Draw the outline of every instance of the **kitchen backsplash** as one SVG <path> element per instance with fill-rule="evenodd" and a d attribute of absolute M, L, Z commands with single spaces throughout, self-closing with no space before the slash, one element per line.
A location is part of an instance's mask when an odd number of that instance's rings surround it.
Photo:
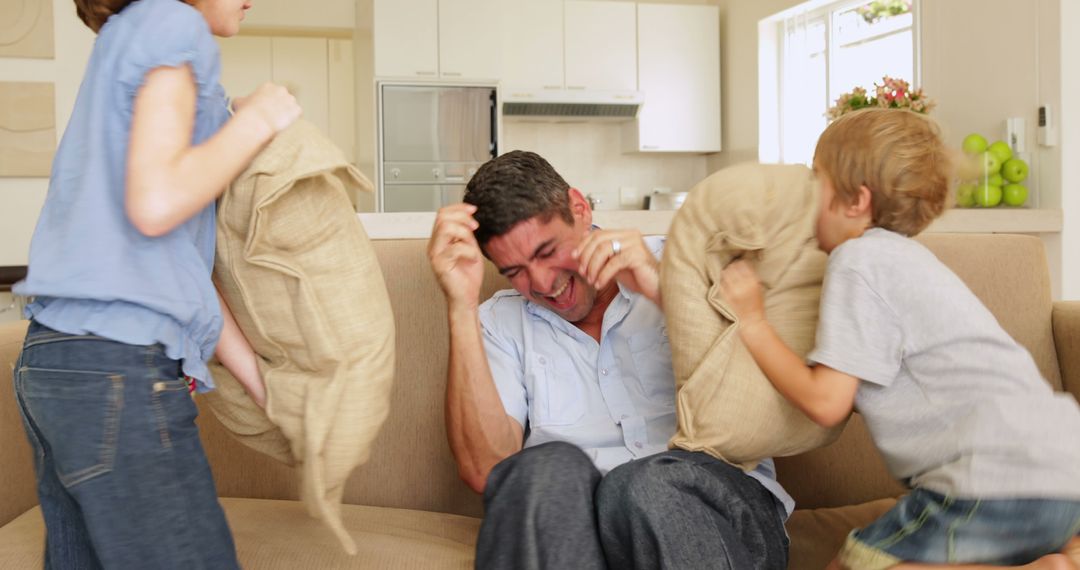
<path fill-rule="evenodd" d="M 536 152 L 548 160 L 570 185 L 599 200 L 595 209 L 641 209 L 644 196 L 652 192 L 654 188 L 664 188 L 675 192 L 687 190 L 706 176 L 707 168 L 705 155 L 669 154 L 639 154 L 622 152 L 621 124 L 613 122 L 544 122 L 515 119 L 504 121 L 499 153 L 515 150 L 526 150 Z M 620 188 L 624 194 L 637 193 L 632 204 L 620 205 Z"/>

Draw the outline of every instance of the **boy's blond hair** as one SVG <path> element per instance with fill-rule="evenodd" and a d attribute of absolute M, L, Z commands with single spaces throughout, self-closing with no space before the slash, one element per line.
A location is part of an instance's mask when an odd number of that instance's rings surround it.
<path fill-rule="evenodd" d="M 856 200 L 860 186 L 865 185 L 870 189 L 872 197 L 872 225 L 912 237 L 924 229 L 944 211 L 950 191 L 953 165 L 936 123 L 923 115 L 899 109 L 872 108 L 857 111 L 842 116 L 829 125 L 818 140 L 814 158 L 814 168 L 829 178 L 835 190 L 834 204 L 851 204 Z"/>

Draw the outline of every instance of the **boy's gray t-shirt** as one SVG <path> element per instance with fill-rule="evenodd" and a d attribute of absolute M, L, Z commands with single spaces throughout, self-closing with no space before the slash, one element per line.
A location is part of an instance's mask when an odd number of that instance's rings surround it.
<path fill-rule="evenodd" d="M 1080 408 L 1071 394 L 1054 392 L 1043 378 L 1029 352 L 1013 340 L 963 282 L 920 243 L 895 233 L 875 227 L 831 252 L 823 288 L 816 346 L 807 359 L 861 379 L 855 402 L 893 476 L 910 485 L 961 498 L 1080 498 Z"/>

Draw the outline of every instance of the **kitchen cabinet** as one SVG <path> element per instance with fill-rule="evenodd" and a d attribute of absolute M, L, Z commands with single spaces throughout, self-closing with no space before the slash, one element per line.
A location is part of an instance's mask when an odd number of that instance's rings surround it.
<path fill-rule="evenodd" d="M 634 3 L 628 2 L 593 1 L 567 1 L 564 5 L 565 53 L 565 84 L 567 89 L 610 90 L 638 90 L 637 73 L 636 34 L 635 25 L 637 16 Z"/>
<path fill-rule="evenodd" d="M 502 84 L 504 89 L 526 91 L 547 90 L 633 91 L 637 90 L 636 15 L 633 2 L 534 0 L 510 0 L 505 2 L 502 43 L 503 47 Z"/>
<path fill-rule="evenodd" d="M 521 89 L 526 90 L 538 89 L 559 90 L 564 89 L 563 0 L 506 0 L 502 25 L 503 35 L 502 42 L 503 46 L 502 85 L 505 90 Z"/>
<path fill-rule="evenodd" d="M 438 0 L 376 0 L 374 6 L 374 22 L 375 76 L 380 77 L 408 77 L 430 79 L 438 79 Z"/>
<path fill-rule="evenodd" d="M 282 84 L 296 97 L 303 110 L 303 118 L 314 124 L 343 150 L 349 160 L 354 162 L 355 132 L 354 72 L 352 40 L 314 37 L 258 36 L 236 36 L 219 39 L 222 64 L 221 83 L 231 97 L 247 96 L 267 80 Z"/>
<path fill-rule="evenodd" d="M 257 0 L 245 14 L 244 27 L 289 28 L 314 28 L 339 29 L 352 31 L 356 25 L 355 0 L 319 0 L 317 9 L 313 9 L 309 3 L 295 0 Z"/>
<path fill-rule="evenodd" d="M 498 81 L 501 65 L 501 33 L 491 22 L 499 22 L 502 8 L 501 0 L 374 0 L 374 23 L 375 75 L 379 78 L 401 78 L 456 81 L 467 80 Z"/>
<path fill-rule="evenodd" d="M 638 89 L 643 92 L 645 100 L 636 119 L 624 126 L 623 143 L 625 151 L 664 152 L 716 152 L 721 150 L 719 12 L 717 6 L 637 4 L 637 29 Z"/>

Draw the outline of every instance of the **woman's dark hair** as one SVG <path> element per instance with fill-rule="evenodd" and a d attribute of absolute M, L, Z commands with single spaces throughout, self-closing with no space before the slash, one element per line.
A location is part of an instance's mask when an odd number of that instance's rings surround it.
<path fill-rule="evenodd" d="M 98 32 L 110 16 L 119 12 L 135 0 L 75 0 L 76 11 L 79 17 L 94 33 Z"/>
<path fill-rule="evenodd" d="M 477 206 L 474 216 L 479 225 L 474 234 L 481 248 L 492 238 L 505 234 L 520 222 L 538 216 L 545 222 L 558 215 L 569 224 L 574 224 L 574 219 L 570 208 L 568 191 L 570 187 L 547 161 L 535 153 L 526 151 L 511 151 L 482 165 L 468 183 L 463 202 Z"/>

